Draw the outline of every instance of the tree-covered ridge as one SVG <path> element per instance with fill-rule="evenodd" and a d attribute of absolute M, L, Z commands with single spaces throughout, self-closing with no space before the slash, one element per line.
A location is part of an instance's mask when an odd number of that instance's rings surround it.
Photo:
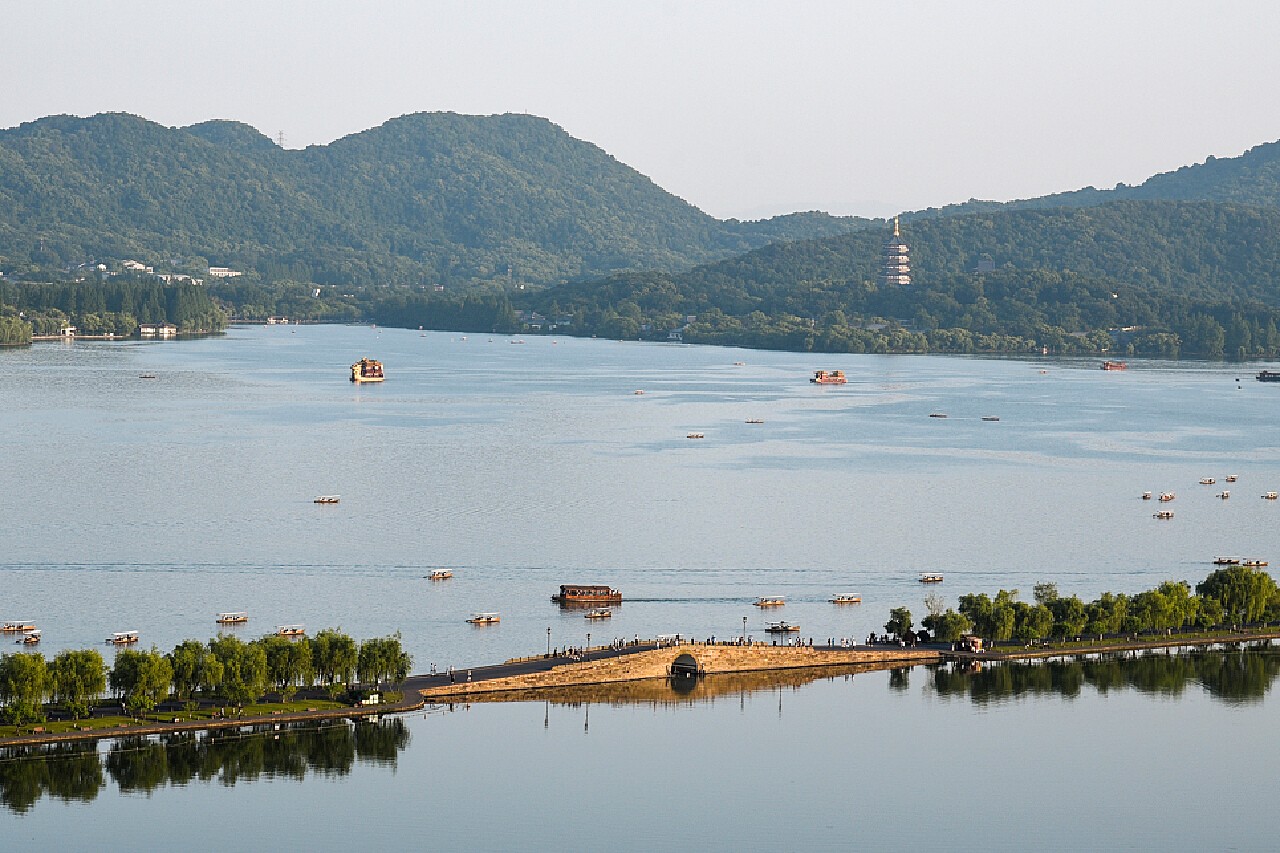
<path fill-rule="evenodd" d="M 863 231 L 823 239 L 772 244 L 744 255 L 679 273 L 630 274 L 549 289 L 528 298 L 530 306 L 547 316 L 572 315 L 574 331 L 621 337 L 664 337 L 679 329 L 685 341 L 728 343 L 780 349 L 835 351 L 1036 351 L 1046 346 L 1056 353 L 1134 352 L 1147 354 L 1246 357 L 1271 356 L 1280 352 L 1277 303 L 1280 289 L 1280 209 L 1197 202 L 1123 202 L 1079 209 L 1007 210 L 914 221 L 903 231 L 912 255 L 913 285 L 885 286 L 878 281 L 885 232 Z"/>
<path fill-rule="evenodd" d="M 1112 189 L 1098 189 L 1093 187 L 1004 203 L 977 200 L 914 212 L 904 217 L 910 219 L 968 214 L 981 211 L 1065 207 L 1087 207 L 1125 200 L 1209 201 L 1268 207 L 1280 206 L 1280 142 L 1270 142 L 1256 146 L 1237 157 L 1224 158 L 1208 157 L 1204 163 L 1183 166 L 1175 170 L 1154 175 L 1138 185 L 1119 184 Z"/>
<path fill-rule="evenodd" d="M 670 194 L 594 145 L 575 139 L 547 120 L 525 115 L 468 116 L 428 112 L 402 117 L 326 145 L 285 151 L 251 128 L 234 122 L 214 121 L 172 129 L 126 114 L 51 117 L 0 132 L 0 268 L 73 266 L 87 261 L 132 258 L 193 273 L 210 264 L 264 272 L 272 265 L 300 266 L 309 282 L 340 284 L 466 284 L 483 280 L 541 284 L 638 268 L 676 269 L 755 248 L 770 240 L 819 236 L 858 228 L 859 220 L 810 213 L 760 222 L 720 221 Z"/>

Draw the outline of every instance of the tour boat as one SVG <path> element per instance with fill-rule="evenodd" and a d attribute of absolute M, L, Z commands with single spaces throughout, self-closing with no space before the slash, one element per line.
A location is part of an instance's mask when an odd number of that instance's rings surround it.
<path fill-rule="evenodd" d="M 1265 567 L 1269 565 L 1269 562 L 1265 560 L 1253 558 L 1249 558 L 1241 560 L 1240 565 L 1250 567 Z"/>
<path fill-rule="evenodd" d="M 1277 500 L 1278 496 L 1277 492 L 1273 491 L 1270 491 L 1262 495 L 1262 498 L 1266 500 Z"/>
<path fill-rule="evenodd" d="M 320 504 L 336 504 L 340 502 L 340 496 L 336 495 L 323 495 L 316 497 L 313 501 L 313 503 Z"/>
<path fill-rule="evenodd" d="M 1000 416 L 983 416 L 980 420 L 987 422 L 996 422 L 1000 421 Z"/>
<path fill-rule="evenodd" d="M 1217 497 L 1224 500 L 1230 498 L 1230 491 L 1225 490 L 1217 495 Z"/>
<path fill-rule="evenodd" d="M 138 630 L 116 632 L 111 636 L 106 638 L 105 642 L 117 645 L 127 645 L 137 643 L 140 639 Z"/>
<path fill-rule="evenodd" d="M 431 580 L 441 580 L 448 579 L 453 577 L 453 571 L 446 569 L 438 569 L 432 571 L 428 577 Z"/>
<path fill-rule="evenodd" d="M 763 597 L 759 598 L 754 602 L 754 606 L 761 607 L 776 607 L 785 605 L 785 598 L 778 596 L 771 597 Z"/>
<path fill-rule="evenodd" d="M 475 625 L 482 625 L 495 624 L 500 622 L 500 617 L 498 612 L 475 612 L 466 622 Z"/>
<path fill-rule="evenodd" d="M 1216 480 L 1214 479 L 1216 478 L 1209 477 L 1205 478 L 1201 478 L 1199 481 L 1200 484 L 1205 485 L 1210 485 L 1215 484 Z"/>
<path fill-rule="evenodd" d="M 640 389 L 638 389 L 633 391 L 634 396 L 635 395 L 644 395 L 644 390 Z"/>
<path fill-rule="evenodd" d="M 382 382 L 385 378 L 382 362 L 368 358 L 363 358 L 351 365 L 351 372 L 350 381 L 358 383 L 373 382 Z"/>
<path fill-rule="evenodd" d="M 1153 514 L 1153 518 L 1164 520 L 1173 519 L 1174 515 L 1173 511 L 1163 510 Z"/>
<path fill-rule="evenodd" d="M 801 626 L 782 621 L 777 622 L 768 622 L 765 629 L 767 633 L 781 633 L 798 632 Z"/>
<path fill-rule="evenodd" d="M 839 370 L 830 371 L 824 370 L 816 370 L 810 380 L 811 383 L 822 384 L 846 384 L 847 380 L 843 372 Z"/>
<path fill-rule="evenodd" d="M 572 584 L 561 585 L 559 594 L 551 596 L 551 601 L 564 605 L 576 604 L 605 605 L 614 605 L 622 603 L 622 596 L 621 592 L 606 585 L 591 585 Z"/>
<path fill-rule="evenodd" d="M 860 604 L 862 600 L 860 595 L 846 594 L 835 594 L 830 600 L 831 603 L 836 604 Z"/>
<path fill-rule="evenodd" d="M 36 625 L 19 620 L 14 621 L 7 621 L 0 625 L 0 631 L 11 633 L 25 632 L 35 630 Z"/>
<path fill-rule="evenodd" d="M 1280 382 L 1280 372 L 1265 370 L 1261 370 L 1256 376 L 1256 380 L 1263 382 Z"/>
<path fill-rule="evenodd" d="M 34 629 L 27 632 L 19 639 L 15 641 L 17 644 L 30 645 L 34 645 L 39 644 L 41 637 L 41 631 L 38 629 Z"/>
<path fill-rule="evenodd" d="M 1158 500 L 1162 502 L 1169 502 L 1175 499 L 1176 495 L 1173 493 L 1161 493 Z"/>
<path fill-rule="evenodd" d="M 943 575 L 937 574 L 922 574 L 919 578 L 919 583 L 941 583 L 944 579 Z"/>
<path fill-rule="evenodd" d="M 611 610 L 607 608 L 595 608 L 584 614 L 584 618 L 593 620 L 611 618 L 612 614 Z"/>
<path fill-rule="evenodd" d="M 734 366 L 745 366 L 745 362 L 741 361 L 737 361 L 733 362 Z"/>
<path fill-rule="evenodd" d="M 224 612 L 216 614 L 215 622 L 218 624 L 227 625 L 243 624 L 248 622 L 248 614 L 245 612 Z"/>
<path fill-rule="evenodd" d="M 745 420 L 745 424 L 763 424 L 765 420 L 758 418 L 749 418 Z"/>
<path fill-rule="evenodd" d="M 1229 474 L 1224 478 L 1226 482 L 1231 483 L 1236 482 L 1239 476 L 1235 474 Z"/>
<path fill-rule="evenodd" d="M 304 626 L 300 624 L 286 625 L 278 626 L 275 632 L 277 636 L 288 637 L 298 637 L 305 636 L 306 632 Z"/>
<path fill-rule="evenodd" d="M 1152 493 L 1148 491 L 1149 492 L 1145 492 L 1141 495 L 1142 500 L 1152 500 Z"/>
<path fill-rule="evenodd" d="M 1120 361 L 1115 361 L 1107 360 L 1102 363 L 1101 369 L 1110 371 L 1127 370 L 1128 366 L 1126 362 Z"/>
<path fill-rule="evenodd" d="M 691 432 L 686 434 L 686 438 L 691 439 L 701 439 L 705 438 L 704 433 L 698 432 Z"/>
<path fill-rule="evenodd" d="M 1241 564 L 1242 560 L 1240 557 L 1230 556 L 1218 556 L 1212 561 L 1214 565 L 1237 565 Z"/>
<path fill-rule="evenodd" d="M 153 373 L 144 373 L 139 375 L 139 379 L 149 380 L 157 378 L 157 375 Z"/>

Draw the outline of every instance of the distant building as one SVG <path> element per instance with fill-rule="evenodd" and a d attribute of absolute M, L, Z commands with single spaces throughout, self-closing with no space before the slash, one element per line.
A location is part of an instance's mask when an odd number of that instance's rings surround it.
<path fill-rule="evenodd" d="M 168 338 L 175 337 L 177 333 L 177 328 L 174 324 L 140 324 L 138 331 L 140 337 L 149 338 L 149 337 Z"/>
<path fill-rule="evenodd" d="M 208 275 L 217 278 L 225 278 L 241 276 L 245 273 L 240 271 L 236 271 L 225 267 L 208 267 Z"/>
<path fill-rule="evenodd" d="M 144 272 L 149 274 L 153 272 L 153 267 L 146 265 L 134 260 L 126 260 L 121 263 L 123 269 L 131 271 Z"/>
<path fill-rule="evenodd" d="M 886 286 L 907 286 L 911 284 L 909 248 L 901 238 L 898 216 L 895 216 L 892 236 L 886 243 L 883 251 L 882 280 Z"/>

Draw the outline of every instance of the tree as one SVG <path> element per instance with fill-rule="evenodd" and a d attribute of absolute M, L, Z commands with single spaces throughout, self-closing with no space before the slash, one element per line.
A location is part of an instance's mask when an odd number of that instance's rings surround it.
<path fill-rule="evenodd" d="M 127 649 L 118 651 L 109 677 L 110 687 L 123 701 L 126 710 L 135 715 L 153 710 L 158 703 L 168 695 L 173 675 L 173 670 L 169 660 L 154 647 L 146 652 Z"/>
<path fill-rule="evenodd" d="M 167 656 L 173 669 L 174 694 L 181 699 L 190 699 L 197 691 L 214 692 L 221 686 L 224 675 L 224 668 L 222 663 L 210 648 L 200 641 L 189 639 L 181 643 Z"/>
<path fill-rule="evenodd" d="M 932 613 L 922 620 L 922 625 L 933 633 L 936 639 L 943 642 L 955 642 L 971 631 L 972 624 L 969 618 L 951 609 L 947 609 L 943 612 L 936 614 Z"/>
<path fill-rule="evenodd" d="M 358 646 L 353 638 L 334 629 L 327 628 L 316 634 L 310 641 L 312 652 L 312 664 L 315 676 L 321 683 L 330 686 L 332 694 L 338 685 L 350 683 L 358 666 Z"/>
<path fill-rule="evenodd" d="M 37 652 L 7 654 L 0 656 L 0 700 L 5 706 L 5 716 L 11 724 L 20 726 L 28 722 L 40 722 L 45 719 L 42 704 L 48 689 L 48 671 L 43 655 Z"/>
<path fill-rule="evenodd" d="M 266 656 L 262 647 L 256 644 L 246 644 L 237 637 L 230 635 L 224 635 L 209 641 L 209 649 L 223 665 L 223 676 L 220 688 L 221 694 L 232 703 L 240 705 L 257 700 L 265 693 L 269 683 Z"/>
<path fill-rule="evenodd" d="M 358 658 L 357 671 L 361 681 L 377 683 L 384 681 L 399 683 L 407 677 L 411 666 L 411 657 L 402 650 L 401 636 L 397 633 L 388 637 L 371 639 L 361 642 Z"/>
<path fill-rule="evenodd" d="M 885 623 L 885 631 L 900 638 L 905 638 L 906 634 L 911 631 L 913 622 L 909 609 L 901 607 L 891 609 L 889 621 Z"/>
<path fill-rule="evenodd" d="M 96 649 L 84 650 L 67 650 L 56 655 L 49 665 L 49 680 L 54 701 L 62 705 L 76 720 L 88 715 L 91 701 L 105 692 L 107 685 L 107 668 L 101 655 Z"/>
<path fill-rule="evenodd" d="M 1262 618 L 1280 599 L 1280 593 L 1275 582 L 1268 573 L 1257 568 L 1244 566 L 1230 566 L 1214 571 L 1196 587 L 1197 593 L 1204 599 L 1214 601 L 1221 605 L 1224 619 L 1236 624 L 1253 622 Z"/>
<path fill-rule="evenodd" d="M 291 698 L 300 684 L 312 677 L 312 664 L 311 645 L 304 639 L 295 640 L 285 637 L 272 635 L 257 640 L 252 644 L 260 647 L 264 653 L 268 679 L 281 693 L 286 700 Z"/>

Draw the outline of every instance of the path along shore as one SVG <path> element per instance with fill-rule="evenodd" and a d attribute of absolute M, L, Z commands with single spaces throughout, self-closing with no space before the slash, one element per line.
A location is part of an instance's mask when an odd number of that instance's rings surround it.
<path fill-rule="evenodd" d="M 1044 645 L 979 652 L 954 651 L 947 643 L 910 647 L 887 645 L 859 646 L 775 646 L 762 643 L 642 642 L 616 647 L 598 647 L 573 656 L 542 656 L 508 661 L 501 664 L 412 676 L 396 688 L 404 697 L 397 703 L 176 722 L 150 722 L 56 733 L 38 732 L 0 739 L 0 748 L 322 720 L 366 717 L 419 710 L 428 702 L 443 703 L 474 700 L 517 701 L 532 699 L 567 688 L 585 688 L 670 677 L 674 670 L 690 676 L 777 672 L 858 666 L 863 672 L 950 661 L 1004 661 L 1046 658 L 1076 658 L 1102 654 L 1259 643 L 1280 639 L 1280 629 L 1260 631 L 1236 631 L 1208 636 L 1160 636 L 1101 641 L 1093 644 Z"/>

